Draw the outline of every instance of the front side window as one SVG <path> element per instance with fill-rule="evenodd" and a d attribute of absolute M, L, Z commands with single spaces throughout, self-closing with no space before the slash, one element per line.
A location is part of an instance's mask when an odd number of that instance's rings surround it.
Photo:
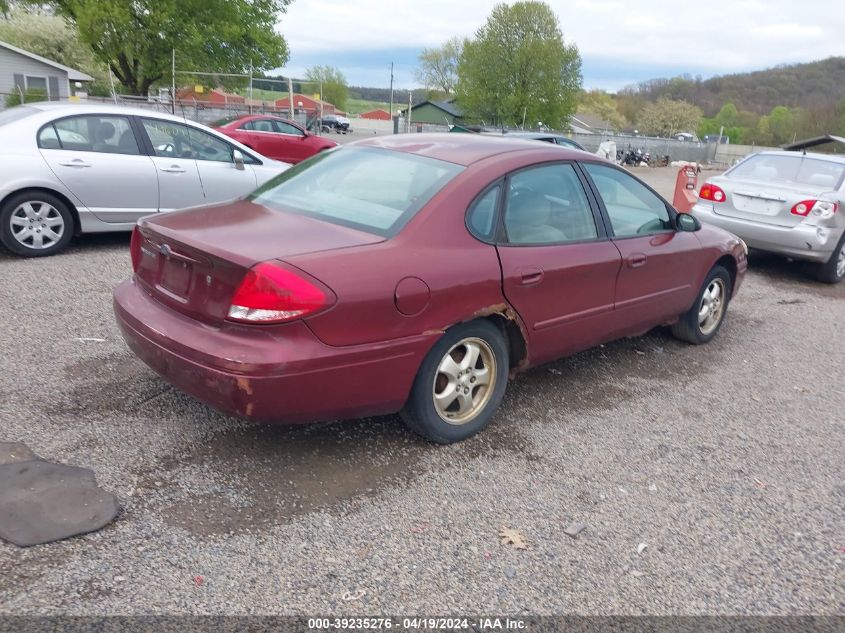
<path fill-rule="evenodd" d="M 288 123 L 281 121 L 273 121 L 277 132 L 279 133 L 298 136 L 302 136 L 302 132 L 294 126 Z"/>
<path fill-rule="evenodd" d="M 310 216 L 385 236 L 394 235 L 439 191 L 465 168 L 452 163 L 406 153 L 368 148 L 349 148 L 344 150 L 321 153 L 287 170 L 257 190 L 250 200 L 267 207 Z"/>
<path fill-rule="evenodd" d="M 596 239 L 598 235 L 594 217 L 583 187 L 571 164 L 555 164 L 523 170 L 510 177 L 504 217 L 504 223 L 508 242 L 512 244 L 550 244 L 583 241 Z"/>
<path fill-rule="evenodd" d="M 228 143 L 208 133 L 193 127 L 189 127 L 189 136 L 194 154 L 194 159 L 199 160 L 233 163 L 233 152 L 234 148 Z"/>
<path fill-rule="evenodd" d="M 133 155 L 140 155 L 138 144 L 128 118 L 120 116 L 85 115 L 60 119 L 42 128 L 38 136 L 38 145 L 43 149 L 60 149 L 78 151 Z"/>
<path fill-rule="evenodd" d="M 193 158 L 194 154 L 188 134 L 188 129 L 186 125 L 173 122 L 153 119 L 143 119 L 142 124 L 149 138 L 156 156 L 171 158 Z"/>
<path fill-rule="evenodd" d="M 615 237 L 627 237 L 664 232 L 673 230 L 671 217 L 664 201 L 628 173 L 619 169 L 598 163 L 583 163 L 584 167 L 592 179 L 607 211 Z"/>

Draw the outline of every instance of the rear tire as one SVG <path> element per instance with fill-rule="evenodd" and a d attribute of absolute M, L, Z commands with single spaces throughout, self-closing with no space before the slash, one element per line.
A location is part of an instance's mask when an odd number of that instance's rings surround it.
<path fill-rule="evenodd" d="M 727 312 L 732 288 L 732 282 L 730 274 L 724 267 L 716 265 L 712 268 L 706 279 L 691 308 L 680 317 L 679 321 L 671 327 L 672 334 L 677 338 L 696 345 L 707 343 L 715 337 L 721 327 Z"/>
<path fill-rule="evenodd" d="M 841 282 L 845 276 L 845 232 L 844 232 L 829 260 L 818 267 L 816 276 L 819 281 L 830 284 L 835 284 Z"/>
<path fill-rule="evenodd" d="M 426 356 L 416 376 L 409 400 L 400 414 L 408 427 L 428 440 L 443 444 L 451 444 L 471 437 L 489 425 L 502 400 L 507 385 L 509 369 L 509 358 L 507 341 L 502 331 L 489 321 L 479 320 L 454 326 L 438 341 Z"/>
<path fill-rule="evenodd" d="M 74 219 L 66 204 L 56 196 L 42 191 L 26 191 L 10 197 L 0 209 L 0 241 L 9 250 L 18 255 L 28 257 L 39 257 L 53 255 L 65 249 L 72 239 L 74 230 Z"/>

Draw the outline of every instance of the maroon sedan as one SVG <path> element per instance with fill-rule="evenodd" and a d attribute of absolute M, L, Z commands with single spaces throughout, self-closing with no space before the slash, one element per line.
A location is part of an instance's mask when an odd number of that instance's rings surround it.
<path fill-rule="evenodd" d="M 293 164 L 300 162 L 320 152 L 338 146 L 335 142 L 308 132 L 295 123 L 281 118 L 267 115 L 251 115 L 224 119 L 211 123 L 211 127 L 267 157 Z"/>
<path fill-rule="evenodd" d="M 130 245 L 135 275 L 114 291 L 114 308 L 125 339 L 135 353 L 169 382 L 221 411 L 252 420 L 291 423 L 400 412 L 413 429 L 431 440 L 448 444 L 470 436 L 488 425 L 501 401 L 510 375 L 619 337 L 641 334 L 658 325 L 670 325 L 677 336 L 696 345 L 715 337 L 746 270 L 746 246 L 735 236 L 678 212 L 629 172 L 587 153 L 535 143 L 470 135 L 411 135 L 370 138 L 318 156 L 288 170 L 239 203 L 148 217 L 137 225 Z"/>

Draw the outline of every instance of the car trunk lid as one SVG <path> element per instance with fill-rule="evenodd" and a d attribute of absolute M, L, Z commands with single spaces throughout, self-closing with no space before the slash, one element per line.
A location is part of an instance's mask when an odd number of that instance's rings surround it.
<path fill-rule="evenodd" d="M 232 296 L 249 269 L 263 261 L 380 242 L 383 237 L 292 213 L 267 208 L 244 200 L 230 205 L 187 210 L 145 219 L 140 226 L 140 252 L 135 278 L 156 299 L 178 311 L 208 323 L 219 323 L 226 317 Z"/>
<path fill-rule="evenodd" d="M 802 216 L 793 214 L 791 210 L 798 203 L 809 200 L 827 199 L 830 188 L 803 184 L 797 185 L 760 180 L 734 178 L 723 176 L 707 180 L 722 189 L 725 194 L 725 202 L 713 204 L 713 212 L 719 215 L 786 227 L 794 227 L 806 219 Z"/>

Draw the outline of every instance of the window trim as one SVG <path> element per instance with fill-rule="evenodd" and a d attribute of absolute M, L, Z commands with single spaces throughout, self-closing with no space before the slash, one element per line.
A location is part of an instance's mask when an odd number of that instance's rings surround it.
<path fill-rule="evenodd" d="M 617 241 L 677 233 L 677 210 L 649 185 L 623 168 L 608 161 L 586 160 L 580 162 L 579 166 L 592 191 L 594 198 L 600 209 L 608 236 L 612 240 Z M 587 163 L 614 169 L 632 178 L 653 194 L 664 204 L 673 228 L 653 232 L 619 236 L 615 234 L 610 216 L 598 189 L 594 181 L 586 168 Z"/>
<path fill-rule="evenodd" d="M 494 243 L 498 247 L 557 247 L 608 241 L 611 237 L 607 230 L 606 223 L 591 194 L 590 188 L 579 168 L 577 161 L 569 159 L 549 161 L 527 165 L 511 171 L 501 178 L 504 184 L 500 195 L 497 226 Z M 504 224 L 504 216 L 507 210 L 507 194 L 512 176 L 531 169 L 554 166 L 556 165 L 571 165 L 579 181 L 583 190 L 595 224 L 597 234 L 595 238 L 575 240 L 569 240 L 561 242 L 520 243 L 513 243 L 508 241 Z"/>
<path fill-rule="evenodd" d="M 144 156 L 148 155 L 143 140 L 139 135 L 137 128 L 134 121 L 135 116 L 119 113 L 110 113 L 102 112 L 100 113 L 94 113 L 72 114 L 56 118 L 51 120 L 39 127 L 36 133 L 36 144 L 39 150 L 46 149 L 56 149 L 42 147 L 40 140 L 41 133 L 48 127 L 52 127 L 60 146 L 58 151 L 69 151 L 91 153 L 105 155 L 138 156 Z M 139 153 L 129 154 L 121 152 L 99 152 L 93 149 L 88 150 L 84 149 L 66 149 L 63 144 L 57 128 L 56 124 L 64 120 L 80 118 L 121 118 L 126 119 L 130 129 L 133 133 Z"/>
<path fill-rule="evenodd" d="M 48 101 L 53 99 L 50 93 L 49 83 L 49 76 L 45 76 L 36 74 L 28 74 L 25 72 L 23 73 L 24 81 L 25 92 L 28 92 L 30 88 L 28 79 L 32 78 L 39 79 L 44 79 L 46 85 L 45 90 L 46 96 Z M 56 95 L 57 98 L 60 95 Z"/>

